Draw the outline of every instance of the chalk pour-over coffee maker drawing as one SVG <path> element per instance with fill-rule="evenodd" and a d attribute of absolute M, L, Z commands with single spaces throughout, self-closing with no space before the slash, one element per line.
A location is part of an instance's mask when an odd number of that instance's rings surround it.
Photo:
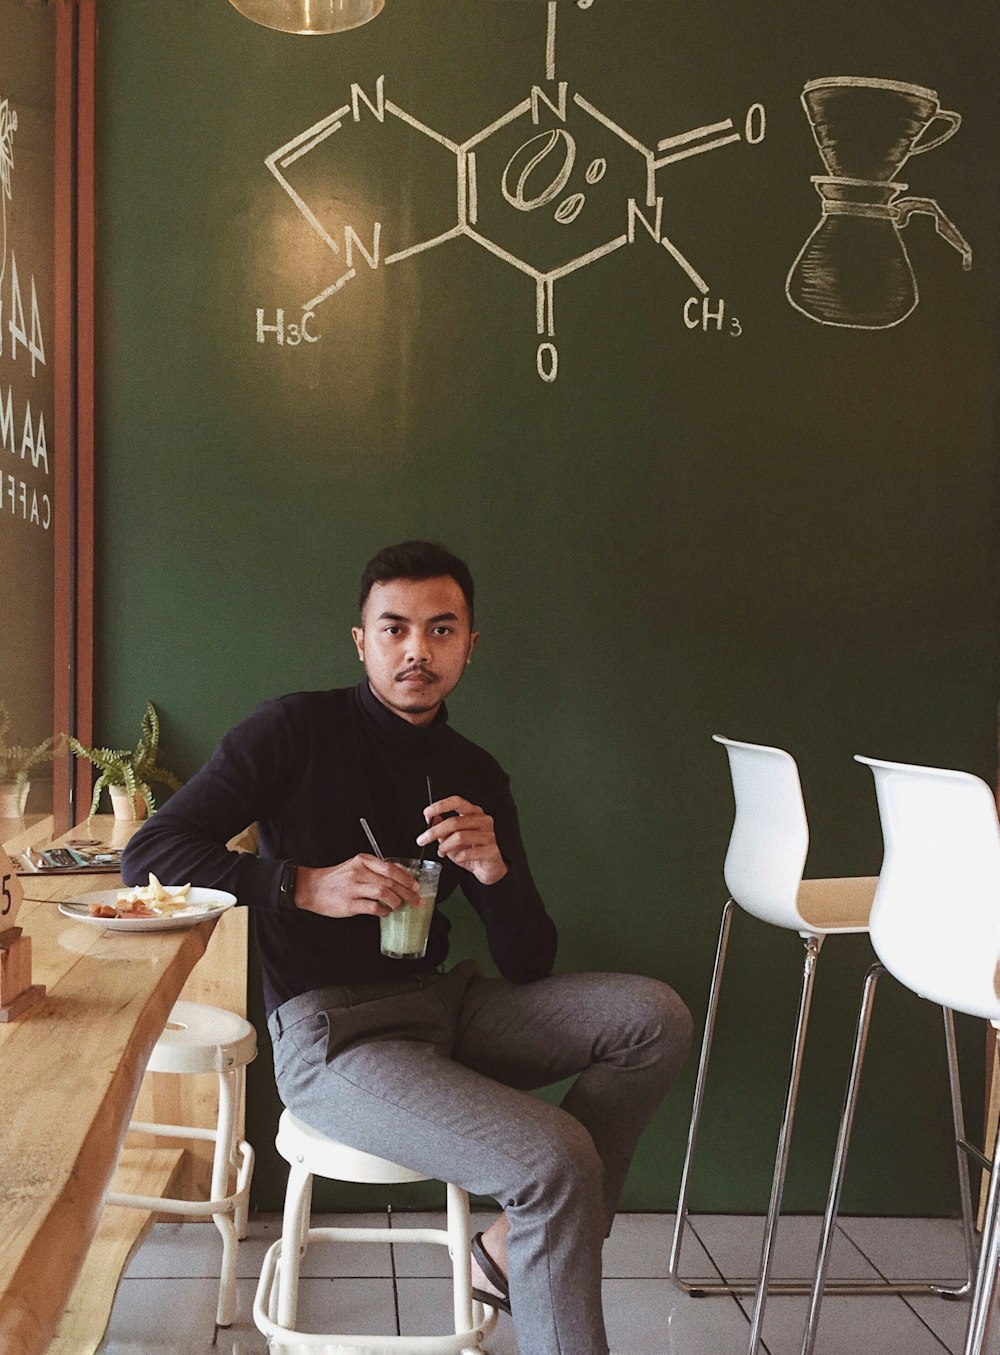
<path fill-rule="evenodd" d="M 17 127 L 17 113 L 10 109 L 7 100 L 3 98 L 0 102 L 0 283 L 5 275 L 7 256 L 7 201 L 12 198 L 11 175 L 13 164 L 12 139 Z"/>
<path fill-rule="evenodd" d="M 929 151 L 954 136 L 962 120 L 958 113 L 942 109 L 935 91 L 913 84 L 862 77 L 830 77 L 807 82 L 800 96 L 827 174 L 811 177 L 822 201 L 822 216 L 797 257 L 786 280 L 786 296 L 793 307 L 821 324 L 868 329 L 890 328 L 904 320 L 919 303 L 917 283 L 901 233 L 914 213 L 932 216 L 937 233 L 960 253 L 964 270 L 971 269 L 972 249 L 935 200 L 923 197 L 899 197 L 909 187 L 895 178 L 909 157 Z"/>

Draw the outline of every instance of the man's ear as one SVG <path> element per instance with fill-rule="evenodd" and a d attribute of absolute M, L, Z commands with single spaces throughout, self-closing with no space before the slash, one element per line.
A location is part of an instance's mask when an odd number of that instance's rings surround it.
<path fill-rule="evenodd" d="M 474 630 L 470 635 L 470 642 L 466 662 L 467 667 L 471 662 L 472 654 L 480 637 L 480 632 Z"/>
<path fill-rule="evenodd" d="M 364 630 L 363 626 L 352 627 L 351 635 L 356 646 L 359 659 L 363 664 L 364 660 Z"/>

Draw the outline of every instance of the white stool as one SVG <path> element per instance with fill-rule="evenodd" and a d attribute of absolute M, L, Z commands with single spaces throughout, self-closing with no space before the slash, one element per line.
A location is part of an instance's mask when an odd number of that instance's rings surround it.
<path fill-rule="evenodd" d="M 385 1160 L 353 1149 L 308 1127 L 285 1109 L 280 1118 L 275 1146 L 290 1168 L 285 1200 L 282 1236 L 266 1253 L 253 1307 L 254 1323 L 268 1339 L 270 1351 L 276 1352 L 287 1346 L 314 1348 L 335 1347 L 339 1355 L 349 1351 L 405 1352 L 409 1355 L 474 1355 L 482 1350 L 481 1342 L 497 1322 L 497 1311 L 473 1301 L 471 1291 L 470 1219 L 467 1192 L 447 1182 L 447 1229 L 424 1228 L 310 1227 L 312 1177 L 363 1183 L 398 1184 L 432 1179 Z M 428 1243 L 446 1246 L 452 1258 L 454 1333 L 436 1336 L 313 1334 L 295 1330 L 301 1259 L 310 1240 L 351 1242 Z"/>
<path fill-rule="evenodd" d="M 129 1129 L 161 1137 L 215 1142 L 210 1198 L 204 1202 L 109 1192 L 106 1203 L 189 1217 L 203 1217 L 210 1213 L 224 1243 L 216 1322 L 220 1326 L 229 1326 L 234 1319 L 236 1267 L 239 1240 L 246 1235 L 250 1185 L 255 1155 L 249 1143 L 239 1137 L 245 1092 L 245 1068 L 256 1057 L 257 1047 L 255 1028 L 241 1016 L 224 1009 L 184 1001 L 176 1003 L 148 1062 L 147 1071 L 175 1074 L 217 1073 L 218 1077 L 219 1105 L 216 1129 L 131 1121 Z M 230 1170 L 236 1171 L 235 1191 L 229 1193 Z"/>

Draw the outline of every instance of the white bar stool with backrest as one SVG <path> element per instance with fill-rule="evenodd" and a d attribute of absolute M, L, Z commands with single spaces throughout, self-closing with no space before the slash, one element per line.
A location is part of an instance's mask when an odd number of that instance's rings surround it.
<path fill-rule="evenodd" d="M 241 1124 L 244 1111 L 246 1066 L 257 1056 L 256 1029 L 240 1015 L 218 1007 L 181 1001 L 173 1006 L 167 1024 L 148 1061 L 147 1071 L 171 1074 L 215 1073 L 218 1080 L 218 1113 L 216 1129 L 133 1121 L 128 1129 L 160 1137 L 214 1142 L 210 1199 L 197 1201 L 109 1192 L 106 1203 L 191 1218 L 211 1216 L 222 1237 L 223 1253 L 216 1321 L 219 1326 L 228 1326 L 234 1321 L 236 1270 L 239 1240 L 246 1236 L 254 1151 L 241 1135 Z M 235 1173 L 235 1188 L 230 1192 L 231 1174 Z"/>
<path fill-rule="evenodd" d="M 411 1355 L 477 1355 L 497 1320 L 497 1312 L 471 1299 L 471 1232 L 467 1192 L 447 1182 L 447 1228 L 310 1227 L 312 1178 L 376 1184 L 400 1184 L 431 1179 L 389 1161 L 348 1147 L 307 1126 L 286 1109 L 280 1117 L 275 1146 L 290 1166 L 281 1237 L 266 1253 L 253 1307 L 254 1323 L 267 1338 L 272 1355 L 287 1348 L 334 1348 L 339 1354 L 350 1351 L 404 1352 Z M 430 1243 L 448 1247 L 452 1265 L 454 1332 L 437 1336 L 374 1335 L 309 1333 L 295 1329 L 301 1261 L 309 1243 L 316 1240 L 345 1242 Z"/>
<path fill-rule="evenodd" d="M 803 878 L 809 847 L 809 829 L 797 766 L 792 756 L 782 749 L 712 736 L 727 749 L 735 801 L 735 817 L 723 872 L 730 896 L 724 908 L 711 986 L 669 1262 L 669 1275 L 682 1289 L 698 1297 L 752 1293 L 756 1295 L 747 1355 L 757 1355 L 768 1293 L 810 1294 L 814 1284 L 807 1279 L 771 1282 L 772 1256 L 779 1220 L 816 969 L 822 941 L 830 935 L 866 933 L 877 882 L 876 877 Z M 799 1002 L 758 1276 L 709 1284 L 686 1281 L 679 1276 L 679 1260 L 688 1211 L 690 1183 L 733 912 L 736 905 L 763 922 L 800 934 L 805 950 Z M 858 1294 L 942 1293 L 945 1287 L 934 1281 L 874 1282 L 858 1281 L 829 1282 L 826 1292 Z M 965 1138 L 953 1029 L 945 1016 L 956 1136 Z M 971 1258 L 972 1205 L 965 1157 L 960 1158 L 960 1193 Z M 966 1292 L 972 1279 L 959 1291 Z"/>
<path fill-rule="evenodd" d="M 830 1243 L 843 1179 L 877 977 L 885 970 L 917 995 L 943 1007 L 949 1031 L 953 1010 L 989 1020 L 1000 1041 L 1000 829 L 994 792 L 981 779 L 965 772 L 882 761 L 859 756 L 856 760 L 869 766 L 874 776 L 884 843 L 884 858 L 870 920 L 870 936 L 878 961 L 866 976 L 857 1028 L 855 1053 L 843 1111 L 803 1350 L 812 1351 L 817 1329 Z M 991 1173 L 979 1258 L 964 1349 L 965 1355 L 982 1355 L 996 1289 L 1000 1239 L 1000 1174 L 989 1159 L 965 1141 L 964 1129 L 956 1124 L 956 1144 L 961 1164 L 971 1154 Z M 949 1068 L 955 1053 L 953 1032 L 949 1046 Z"/>

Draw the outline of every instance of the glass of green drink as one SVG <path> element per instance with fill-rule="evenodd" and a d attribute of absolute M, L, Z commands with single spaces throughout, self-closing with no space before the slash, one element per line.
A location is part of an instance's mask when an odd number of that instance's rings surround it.
<path fill-rule="evenodd" d="M 422 958 L 425 953 L 442 866 L 442 861 L 394 858 L 387 858 L 391 862 L 404 868 L 414 876 L 422 902 L 420 906 L 405 904 L 380 920 L 380 933 L 381 953 L 390 958 L 409 959 Z"/>

